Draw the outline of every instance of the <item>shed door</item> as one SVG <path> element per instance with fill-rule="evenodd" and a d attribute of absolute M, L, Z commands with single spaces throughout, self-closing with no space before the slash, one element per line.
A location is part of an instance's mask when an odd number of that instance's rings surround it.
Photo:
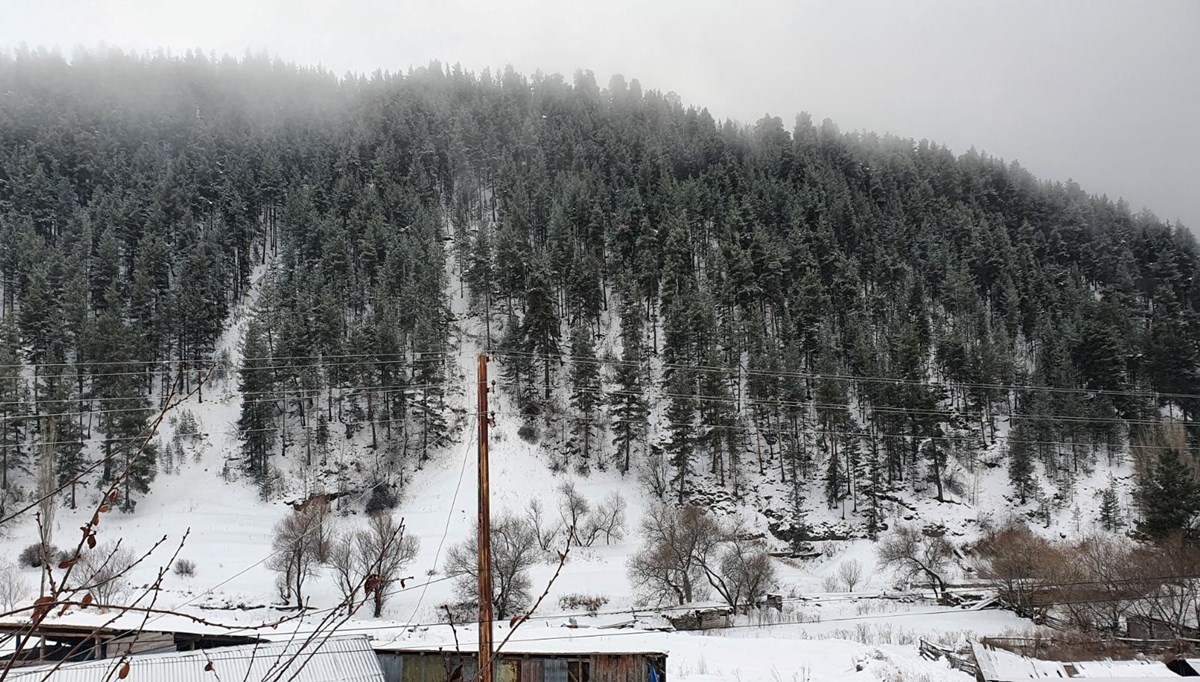
<path fill-rule="evenodd" d="M 520 677 L 520 667 L 518 661 L 510 660 L 501 660 L 496 665 L 494 672 L 494 682 L 521 682 Z"/>

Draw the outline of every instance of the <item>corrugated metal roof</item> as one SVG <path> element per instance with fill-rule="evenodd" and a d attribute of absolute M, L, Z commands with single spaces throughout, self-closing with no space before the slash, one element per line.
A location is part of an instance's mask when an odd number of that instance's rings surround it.
<path fill-rule="evenodd" d="M 130 672 L 125 682 L 203 682 L 252 680 L 256 682 L 278 679 L 299 682 L 384 682 L 384 677 L 376 655 L 365 636 L 333 637 L 305 645 L 303 640 L 216 648 L 199 651 L 137 656 L 130 657 Z M 53 665 L 13 669 L 7 679 L 25 681 L 45 679 L 49 682 L 97 682 L 118 677 L 112 672 L 119 659 L 66 663 L 46 678 Z M 213 671 L 204 670 L 209 661 L 213 664 Z"/>
<path fill-rule="evenodd" d="M 1035 659 L 976 643 L 973 648 L 980 677 L 989 682 L 1021 682 L 1027 680 L 1050 679 L 1078 679 L 1082 680 L 1101 679 L 1111 682 L 1130 680 L 1174 680 L 1179 678 L 1166 665 L 1156 661 L 1098 661 L 1064 662 Z"/>
<path fill-rule="evenodd" d="M 665 655 L 668 651 L 666 635 L 661 632 L 626 630 L 619 632 L 589 628 L 546 627 L 522 629 L 503 645 L 502 653 L 516 655 L 542 655 L 553 656 L 598 654 L 609 655 Z M 388 633 L 393 635 L 391 639 L 373 641 L 376 652 L 427 653 L 443 651 L 474 651 L 478 645 L 477 627 L 470 626 L 460 627 L 456 638 L 450 628 L 434 626 L 417 632 Z M 497 629 L 492 640 L 498 645 L 504 640 L 505 632 Z"/>

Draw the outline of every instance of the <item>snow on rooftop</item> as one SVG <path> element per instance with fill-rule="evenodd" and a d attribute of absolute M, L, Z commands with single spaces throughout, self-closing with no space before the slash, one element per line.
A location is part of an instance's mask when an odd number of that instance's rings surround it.
<path fill-rule="evenodd" d="M 1075 670 L 1075 677 L 1084 678 L 1101 678 L 1105 679 L 1124 678 L 1155 679 L 1172 678 L 1179 677 L 1163 663 L 1155 661 L 1125 660 L 1118 661 L 1110 660 L 1101 661 L 1086 661 L 1067 664 Z"/>
<path fill-rule="evenodd" d="M 258 636 L 253 629 L 241 623 L 231 623 L 227 625 L 211 619 L 206 623 L 197 622 L 186 615 L 169 613 L 156 614 L 146 618 L 145 614 L 137 612 L 116 613 L 112 610 L 105 611 L 73 609 L 62 615 L 52 614 L 44 619 L 38 626 L 40 630 L 65 629 L 80 629 L 114 631 L 147 631 L 202 635 L 244 635 L 250 637 Z M 31 622 L 29 618 L 0 618 L 0 629 L 28 628 Z"/>
<path fill-rule="evenodd" d="M 215 680 L 261 680 L 275 675 L 297 682 L 385 682 L 376 656 L 365 637 L 334 637 L 305 645 L 304 640 L 214 648 L 201 651 L 133 656 L 128 659 L 130 666 L 128 679 L 161 682 L 211 682 Z M 65 663 L 54 670 L 54 664 L 11 670 L 7 679 L 16 681 L 41 680 L 48 682 L 96 682 L 115 678 L 114 670 L 119 664 L 119 658 L 90 661 Z M 212 670 L 205 670 L 210 662 Z"/>
<path fill-rule="evenodd" d="M 989 682 L 1022 682 L 1026 680 L 1047 679 L 1102 679 L 1112 682 L 1119 680 L 1175 680 L 1179 677 L 1161 662 L 1132 660 L 1122 661 L 1105 660 L 1099 661 L 1063 662 L 1042 660 L 1026 657 L 1005 650 L 992 648 L 981 644 L 974 644 L 973 649 L 981 677 Z"/>
<path fill-rule="evenodd" d="M 500 650 L 504 653 L 521 654 L 606 654 L 668 653 L 666 633 L 633 629 L 612 630 L 593 628 L 574 628 L 562 626 L 536 625 L 519 628 Z M 455 630 L 447 626 L 437 626 L 411 631 L 387 631 L 383 637 L 376 638 L 372 645 L 378 651 L 453 651 L 474 652 L 478 646 L 478 630 L 472 625 L 457 627 L 457 642 Z M 506 628 L 496 630 L 492 640 L 498 647 L 510 631 Z"/>

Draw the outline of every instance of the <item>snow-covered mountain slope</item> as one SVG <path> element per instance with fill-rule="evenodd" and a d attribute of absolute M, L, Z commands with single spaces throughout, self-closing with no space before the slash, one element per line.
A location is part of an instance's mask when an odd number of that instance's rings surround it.
<path fill-rule="evenodd" d="M 999 634 L 1027 626 L 1011 614 L 944 608 L 929 603 L 880 598 L 896 586 L 892 575 L 878 569 L 871 541 L 817 541 L 818 558 L 802 561 L 779 561 L 777 592 L 785 597 L 783 611 L 742 621 L 732 630 L 703 636 L 611 630 L 614 641 L 670 650 L 670 677 L 689 681 L 966 679 L 963 674 L 917 656 L 915 642 L 923 637 L 953 642 L 973 634 Z M 300 498 L 328 482 L 300 478 L 282 461 L 282 490 L 268 502 L 228 464 L 239 450 L 236 424 L 241 402 L 233 381 L 213 381 L 203 395 L 187 399 L 162 429 L 159 442 L 171 443 L 185 410 L 195 419 L 200 437 L 184 446 L 185 455 L 163 472 L 133 514 L 106 514 L 99 530 L 101 542 L 117 541 L 140 552 L 165 535 L 164 545 L 131 574 L 133 590 L 152 581 L 174 547 L 183 541 L 180 557 L 196 563 L 195 576 L 166 575 L 158 607 L 246 628 L 290 613 L 279 608 L 274 575 L 267 567 L 274 523 L 294 511 L 282 500 Z M 626 500 L 626 534 L 621 540 L 573 550 L 537 615 L 523 627 L 517 638 L 571 645 L 568 620 L 595 634 L 601 624 L 661 625 L 655 609 L 645 607 L 626 576 L 626 558 L 639 547 L 638 528 L 647 505 L 654 503 L 632 472 L 623 476 L 612 468 L 584 475 L 551 470 L 552 456 L 518 436 L 519 421 L 499 416 L 491 430 L 490 451 L 493 514 L 525 514 L 532 500 L 539 502 L 553 523 L 561 486 L 570 482 L 594 503 L 616 494 Z M 477 493 L 475 422 L 458 420 L 450 445 L 431 450 L 429 460 L 410 473 L 396 513 L 421 544 L 405 587 L 391 598 L 381 619 L 371 619 L 365 608 L 341 628 L 368 633 L 381 642 L 430 642 L 447 637 L 445 604 L 457 601 L 455 582 L 443 574 L 447 552 L 473 531 Z M 973 499 L 944 504 L 915 499 L 894 502 L 887 521 L 945 525 L 952 535 L 973 536 L 981 520 L 1005 515 L 1002 474 L 981 467 L 971 483 Z M 457 355 L 464 388 L 455 399 L 472 410 L 475 397 L 470 377 L 481 336 L 460 295 L 455 297 L 455 313 L 461 323 Z M 754 484 L 745 504 L 731 509 L 769 538 L 762 513 L 780 491 Z M 90 513 L 95 493 L 87 493 L 78 510 L 59 509 L 55 519 L 55 544 L 66 546 L 75 541 L 72 532 Z M 339 531 L 363 526 L 364 491 L 335 500 L 331 520 Z M 240 338 L 254 302 L 253 294 L 235 312 L 219 347 L 237 364 Z M 332 579 L 326 574 L 312 580 L 308 600 L 319 614 L 340 601 Z M 9 558 L 36 539 L 36 526 L 30 521 L 13 525 L 0 544 Z M 853 593 L 832 591 L 838 567 L 848 560 L 862 563 L 866 577 Z M 814 509 L 811 521 L 834 531 L 853 526 L 853 509 Z M 598 616 L 580 617 L 558 603 L 566 595 L 586 595 L 605 599 Z M 537 590 L 549 583 L 558 566 L 545 562 L 531 572 Z M 148 626 L 195 628 L 185 617 L 155 615 Z M 316 626 L 317 615 L 284 625 L 274 636 Z M 60 617 L 69 622 L 98 622 L 99 614 L 72 612 Z M 501 389 L 492 396 L 497 413 L 504 416 L 507 398 Z M 26 568 L 21 572 L 32 597 L 38 571 Z M 342 457 L 363 456 L 353 442 L 338 445 Z M 1055 518 L 1049 531 L 1069 532 L 1068 519 Z M 1079 492 L 1081 508 L 1091 508 L 1087 486 Z M 469 641 L 470 625 L 456 634 Z"/>

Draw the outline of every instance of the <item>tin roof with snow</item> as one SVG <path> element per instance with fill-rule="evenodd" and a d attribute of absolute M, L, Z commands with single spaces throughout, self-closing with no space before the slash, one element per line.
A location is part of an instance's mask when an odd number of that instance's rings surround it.
<path fill-rule="evenodd" d="M 666 634 L 662 632 L 629 628 L 623 623 L 615 623 L 611 625 L 573 628 L 564 626 L 524 627 L 512 633 L 512 637 L 499 648 L 509 631 L 498 627 L 492 637 L 502 654 L 559 656 L 570 655 L 664 655 L 668 653 Z M 394 630 L 384 636 L 375 636 L 373 644 L 376 651 L 401 653 L 405 652 L 474 651 L 478 646 L 477 627 L 470 625 L 453 629 L 446 625 L 412 629 L 396 635 Z"/>
<path fill-rule="evenodd" d="M 305 639 L 209 649 L 191 652 L 134 656 L 127 658 L 131 668 L 125 679 L 131 682 L 212 682 L 216 680 L 290 680 L 296 682 L 384 682 L 384 677 L 376 655 L 365 636 L 337 637 L 306 643 Z M 63 663 L 56 671 L 52 665 L 12 669 L 6 679 L 14 681 L 93 682 L 115 679 L 119 658 L 81 662 Z M 205 670 L 211 661 L 212 670 Z"/>
<path fill-rule="evenodd" d="M 1027 680 L 1054 679 L 1101 679 L 1111 682 L 1122 680 L 1136 680 L 1143 682 L 1150 680 L 1178 680 L 1178 675 L 1161 662 L 1136 660 L 1120 661 L 1109 660 L 1069 662 L 1051 661 L 1031 658 L 1004 650 L 976 643 L 972 647 L 979 673 L 978 677 L 985 682 L 1023 682 Z"/>

